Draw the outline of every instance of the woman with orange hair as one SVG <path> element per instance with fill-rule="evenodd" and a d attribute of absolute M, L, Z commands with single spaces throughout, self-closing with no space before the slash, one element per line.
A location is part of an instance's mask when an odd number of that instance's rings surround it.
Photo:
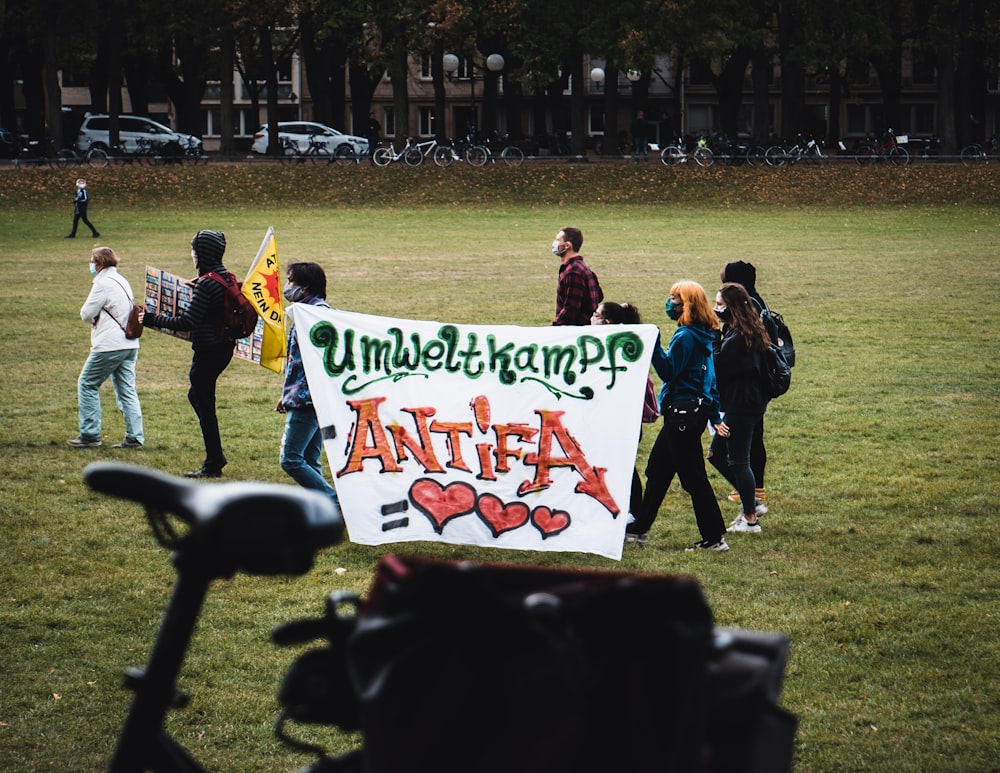
<path fill-rule="evenodd" d="M 721 421 L 713 358 L 713 346 L 719 327 L 719 322 L 702 286 L 694 281 L 680 281 L 672 286 L 665 308 L 668 317 L 678 323 L 665 352 L 658 344 L 654 349 L 652 364 L 663 383 L 659 395 L 660 412 L 664 419 L 663 425 L 650 453 L 646 469 L 647 484 L 640 511 L 625 532 L 627 541 L 644 542 L 675 474 L 690 497 L 702 539 L 686 550 L 722 552 L 730 550 L 725 540 L 726 527 L 715 494 L 707 477 L 702 436 L 709 421 L 721 437 L 729 436 L 728 426 Z"/>

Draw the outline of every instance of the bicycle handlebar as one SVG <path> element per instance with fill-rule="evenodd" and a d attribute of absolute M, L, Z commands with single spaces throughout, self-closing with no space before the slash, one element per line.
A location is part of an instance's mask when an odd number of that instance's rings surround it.
<path fill-rule="evenodd" d="M 135 465 L 120 463 L 93 463 L 84 469 L 84 480 L 93 490 L 142 504 L 161 543 L 184 556 L 193 556 L 214 576 L 229 576 L 238 570 L 254 575 L 303 574 L 312 567 L 315 553 L 340 541 L 344 533 L 343 518 L 328 497 L 317 492 L 289 485 L 252 482 L 196 483 Z M 166 512 L 175 515 L 189 527 L 186 534 L 174 541 L 164 540 L 163 533 L 172 533 L 165 521 Z"/>

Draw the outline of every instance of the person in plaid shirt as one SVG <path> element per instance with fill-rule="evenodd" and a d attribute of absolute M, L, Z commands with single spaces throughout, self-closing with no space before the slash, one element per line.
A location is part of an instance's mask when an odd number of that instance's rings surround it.
<path fill-rule="evenodd" d="M 552 244 L 552 253 L 562 259 L 559 271 L 556 301 L 556 314 L 552 325 L 589 325 L 592 316 L 603 299 L 603 294 L 596 274 L 587 266 L 579 252 L 583 242 L 583 234 L 579 228 L 567 227 L 560 230 Z"/>

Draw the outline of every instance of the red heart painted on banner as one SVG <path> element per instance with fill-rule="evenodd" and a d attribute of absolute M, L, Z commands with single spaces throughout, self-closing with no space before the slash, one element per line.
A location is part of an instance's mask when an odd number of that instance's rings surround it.
<path fill-rule="evenodd" d="M 494 537 L 498 537 L 503 533 L 520 527 L 528 522 L 529 512 L 528 506 L 520 502 L 515 502 L 505 505 L 497 496 L 490 494 L 482 494 L 477 501 L 477 509 L 480 517 L 492 531 Z"/>
<path fill-rule="evenodd" d="M 433 480 L 425 478 L 414 481 L 409 492 L 409 496 L 415 507 L 425 514 L 431 521 L 437 533 L 441 534 L 446 523 L 452 519 L 473 512 L 476 502 L 476 491 L 470 484 L 458 482 L 443 486 Z"/>
<path fill-rule="evenodd" d="M 557 535 L 569 527 L 571 522 L 570 516 L 567 512 L 560 510 L 552 511 L 548 506 L 538 506 L 531 513 L 531 522 L 541 533 L 543 539 Z"/>

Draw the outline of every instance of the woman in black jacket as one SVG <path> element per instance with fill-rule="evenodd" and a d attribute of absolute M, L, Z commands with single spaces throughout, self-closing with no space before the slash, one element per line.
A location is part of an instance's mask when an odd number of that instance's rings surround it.
<path fill-rule="evenodd" d="M 722 336 L 715 354 L 715 367 L 721 408 L 730 431 L 728 437 L 715 436 L 709 451 L 709 461 L 739 493 L 742 513 L 729 527 L 728 531 L 760 533 L 758 517 L 767 511 L 766 505 L 755 497 L 756 483 L 750 463 L 750 450 L 755 426 L 761 421 L 767 406 L 768 398 L 763 383 L 763 354 L 770 341 L 752 300 L 746 289 L 738 283 L 724 283 L 716 296 L 715 312 L 724 325 Z"/>

